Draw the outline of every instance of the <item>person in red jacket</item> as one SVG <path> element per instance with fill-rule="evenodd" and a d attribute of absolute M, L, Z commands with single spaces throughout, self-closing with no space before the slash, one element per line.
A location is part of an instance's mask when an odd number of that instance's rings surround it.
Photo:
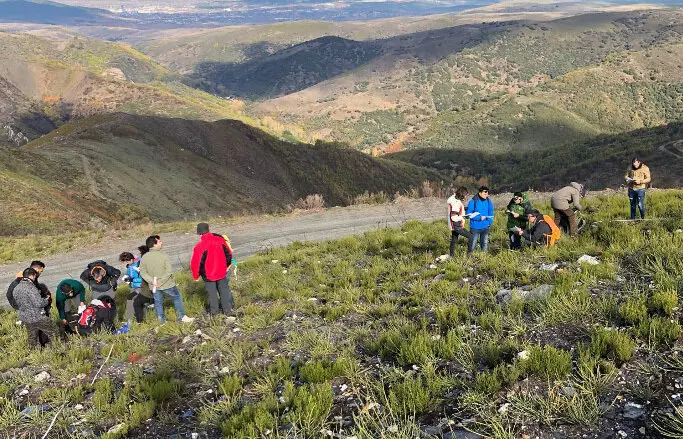
<path fill-rule="evenodd" d="M 201 276 L 205 283 L 211 314 L 214 315 L 220 313 L 218 297 L 224 314 L 231 315 L 234 301 L 229 284 L 229 272 L 232 261 L 232 251 L 226 240 L 222 235 L 210 233 L 208 223 L 198 223 L 197 228 L 197 234 L 201 236 L 200 240 L 194 247 L 190 265 L 193 277 L 196 281 Z"/>

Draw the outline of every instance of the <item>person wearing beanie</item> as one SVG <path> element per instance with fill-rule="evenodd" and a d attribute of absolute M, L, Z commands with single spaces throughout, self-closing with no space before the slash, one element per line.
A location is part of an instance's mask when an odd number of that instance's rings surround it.
<path fill-rule="evenodd" d="M 219 234 L 211 233 L 207 223 L 198 223 L 197 228 L 197 233 L 200 237 L 200 241 L 194 247 L 190 263 L 190 267 L 194 280 L 202 278 L 206 288 L 211 315 L 219 314 L 221 307 L 224 314 L 231 315 L 234 304 L 234 299 L 229 284 L 230 270 L 233 258 L 232 250 L 226 238 Z"/>
<path fill-rule="evenodd" d="M 515 192 L 506 209 L 507 219 L 507 228 L 509 233 L 510 249 L 513 250 L 521 250 L 522 246 L 522 241 L 520 231 L 523 233 L 527 228 L 527 220 L 526 216 L 527 210 L 524 204 L 524 195 L 520 192 Z"/>
<path fill-rule="evenodd" d="M 468 203 L 466 213 L 470 220 L 470 232 L 473 238 L 470 241 L 468 251 L 472 252 L 478 240 L 482 250 L 487 251 L 488 247 L 490 228 L 493 222 L 494 216 L 494 207 L 493 203 L 489 198 L 489 188 L 486 186 L 481 186 L 478 191 L 478 194 L 473 197 Z"/>
<path fill-rule="evenodd" d="M 640 211 L 641 220 L 645 218 L 646 211 L 644 203 L 646 189 L 651 181 L 651 175 L 650 170 L 638 157 L 634 157 L 626 172 L 625 179 L 628 186 L 628 195 L 630 202 L 630 220 L 636 220 L 636 208 Z"/>

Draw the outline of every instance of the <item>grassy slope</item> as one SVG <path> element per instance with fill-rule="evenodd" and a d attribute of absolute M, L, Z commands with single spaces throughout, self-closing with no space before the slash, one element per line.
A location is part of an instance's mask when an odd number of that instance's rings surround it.
<path fill-rule="evenodd" d="M 344 204 L 365 191 L 390 193 L 416 186 L 436 174 L 407 164 L 375 159 L 361 153 L 324 145 L 317 146 L 288 144 L 237 121 L 206 122 L 119 114 L 104 116 L 96 116 L 66 125 L 20 149 L 0 153 L 3 181 L 15 190 L 4 192 L 1 200 L 8 210 L 0 221 L 4 235 L 12 234 L 56 232 L 145 217 L 157 220 L 175 220 L 190 217 L 197 213 L 204 217 L 276 211 L 309 194 L 320 193 L 330 205 Z"/>
<path fill-rule="evenodd" d="M 680 187 L 683 183 L 680 177 L 683 167 L 683 123 L 678 122 L 655 128 L 642 129 L 617 135 L 605 135 L 586 141 L 540 151 L 509 154 L 439 149 L 416 149 L 389 155 L 391 158 L 438 170 L 444 174 L 472 180 L 486 180 L 495 187 L 517 189 L 524 186 L 529 186 L 539 190 L 552 190 L 571 181 L 582 181 L 590 188 L 595 190 L 622 185 L 624 171 L 633 156 L 638 156 L 651 167 L 654 187 Z"/>
<path fill-rule="evenodd" d="M 192 282 L 187 273 L 176 274 L 188 314 L 200 317 L 193 326 L 171 322 L 159 327 L 151 313 L 126 336 L 99 335 L 57 344 L 43 350 L 28 351 L 24 329 L 14 325 L 15 312 L 0 311 L 1 429 L 16 437 L 23 433 L 43 434 L 58 406 L 63 408 L 52 433 L 63 435 L 72 424 L 79 431 L 105 432 L 123 422 L 117 433 L 104 434 L 105 439 L 144 435 L 159 437 L 203 431 L 210 437 L 318 437 L 321 429 L 362 439 L 381 437 L 389 430 L 392 438 L 436 437 L 453 430 L 463 435 L 462 421 L 469 429 L 494 438 L 543 437 L 611 437 L 617 429 L 632 437 L 659 438 L 681 433 L 681 413 L 669 410 L 674 381 L 682 376 L 678 298 L 683 278 L 681 237 L 676 220 L 638 224 L 609 222 L 626 215 L 627 201 L 623 195 L 590 200 L 597 212 L 587 219 L 597 223 L 578 239 L 562 238 L 552 250 L 508 252 L 503 214 L 497 217 L 492 236 L 492 253 L 467 257 L 461 246 L 455 258 L 442 264 L 433 260 L 449 245 L 444 223 L 423 224 L 411 222 L 396 230 L 381 230 L 326 243 L 301 243 L 263 253 L 240 263 L 239 276 L 232 279 L 238 313 L 237 322 L 204 317 L 205 293 L 201 283 Z M 651 216 L 680 218 L 683 212 L 681 191 L 656 192 L 648 200 Z M 523 300 L 519 294 L 544 284 L 552 285 L 548 296 Z M 510 303 L 499 304 L 495 296 L 501 288 L 516 289 Z M 24 417 L 20 410 L 45 403 L 52 404 L 48 411 Z M 598 266 L 575 262 L 583 253 L 598 257 Z M 93 386 L 89 383 L 111 349 L 112 355 Z M 42 370 L 51 374 L 47 382 L 34 384 L 33 377 Z M 552 261 L 560 266 L 554 272 L 538 268 Z M 119 289 L 121 313 L 128 289 Z"/>

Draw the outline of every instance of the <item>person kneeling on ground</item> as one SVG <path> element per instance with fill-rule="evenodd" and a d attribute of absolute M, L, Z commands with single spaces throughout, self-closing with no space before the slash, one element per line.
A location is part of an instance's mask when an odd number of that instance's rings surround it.
<path fill-rule="evenodd" d="M 463 201 L 468 195 L 468 191 L 466 187 L 462 186 L 457 188 L 454 194 L 449 197 L 447 201 L 449 210 L 448 222 L 449 228 L 451 231 L 451 238 L 449 250 L 449 254 L 452 258 L 454 256 L 455 246 L 459 236 L 465 237 L 468 241 L 468 253 L 470 252 L 472 247 L 471 243 L 472 239 L 472 234 L 464 228 L 465 226 L 465 209 Z"/>
<path fill-rule="evenodd" d="M 64 279 L 57 285 L 56 298 L 55 302 L 61 324 L 60 331 L 65 331 L 69 330 L 69 323 L 77 320 L 80 313 L 85 307 L 85 288 L 82 283 L 74 279 Z"/>
<path fill-rule="evenodd" d="M 527 210 L 524 204 L 524 195 L 520 192 L 515 192 L 506 209 L 507 217 L 507 228 L 509 232 L 510 250 L 520 250 L 522 247 L 522 239 L 520 231 L 523 233 L 527 228 Z"/>
<path fill-rule="evenodd" d="M 182 298 L 174 279 L 172 266 L 168 257 L 161 250 L 163 244 L 161 239 L 157 234 L 147 237 L 146 246 L 151 250 L 142 257 L 140 264 L 140 275 L 152 288 L 152 292 L 154 299 L 154 305 L 158 320 L 163 324 L 166 320 L 163 308 L 163 301 L 164 295 L 171 297 L 179 320 L 185 323 L 190 323 L 194 321 L 194 318 L 189 317 L 184 314 Z"/>
<path fill-rule="evenodd" d="M 553 193 L 551 199 L 551 206 L 555 214 L 554 221 L 556 225 L 562 229 L 565 233 L 569 232 L 572 237 L 578 236 L 578 226 L 575 211 L 579 211 L 582 209 L 580 199 L 585 196 L 585 190 L 584 186 L 576 182 L 572 182 L 567 186 Z"/>
<path fill-rule="evenodd" d="M 205 285 L 208 297 L 211 315 L 219 314 L 219 297 L 223 313 L 227 315 L 232 314 L 234 299 L 229 285 L 230 271 L 233 254 L 226 240 L 222 235 L 210 233 L 208 223 L 198 223 L 197 228 L 197 233 L 200 237 L 200 242 L 194 247 L 190 265 L 193 277 L 197 281 L 201 275 Z"/>
<path fill-rule="evenodd" d="M 48 298 L 42 297 L 39 290 L 34 283 L 38 275 L 36 271 L 32 268 L 28 268 L 22 272 L 22 278 L 14 289 L 13 296 L 18 308 L 19 317 L 26 329 L 28 334 L 28 344 L 29 348 L 43 346 L 51 341 L 57 333 L 57 328 L 53 321 L 46 315 L 45 308 L 48 302 Z M 40 338 L 41 332 L 45 338 L 45 343 L 41 343 Z"/>
<path fill-rule="evenodd" d="M 110 305 L 114 316 L 116 315 L 116 305 L 115 300 L 118 281 L 121 271 L 111 266 L 104 261 L 99 260 L 88 264 L 87 268 L 81 273 L 80 277 L 90 288 L 92 292 L 92 299 L 101 301 Z"/>
<path fill-rule="evenodd" d="M 518 233 L 524 240 L 525 244 L 530 246 L 533 248 L 540 246 L 548 248 L 553 246 L 560 235 L 560 230 L 554 222 L 549 216 L 541 214 L 539 211 L 534 209 L 527 213 L 527 218 L 529 225 L 529 229 L 526 231 L 519 231 Z"/>

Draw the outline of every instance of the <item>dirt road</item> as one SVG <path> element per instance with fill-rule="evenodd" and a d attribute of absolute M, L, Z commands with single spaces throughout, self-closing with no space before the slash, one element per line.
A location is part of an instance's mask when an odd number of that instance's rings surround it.
<path fill-rule="evenodd" d="M 385 205 L 336 208 L 279 218 L 252 220 L 243 223 L 212 227 L 212 231 L 228 234 L 235 250 L 235 256 L 239 260 L 267 248 L 286 245 L 295 241 L 324 240 L 360 233 L 374 229 L 399 226 L 406 221 L 412 219 L 425 220 L 445 218 L 446 207 L 443 199 L 420 199 Z M 102 259 L 118 267 L 118 254 L 123 251 L 133 251 L 145 241 L 142 235 L 139 239 L 127 241 L 121 240 L 100 244 L 95 248 L 88 248 L 75 252 L 42 258 L 47 266 L 40 278 L 52 291 L 60 280 L 68 277 L 77 278 L 88 263 L 97 259 Z M 191 252 L 198 239 L 194 229 L 183 232 L 163 234 L 164 251 L 170 256 L 175 268 L 188 267 Z M 19 271 L 24 269 L 30 261 L 0 267 L 0 306 L 7 306 L 5 289 Z"/>

